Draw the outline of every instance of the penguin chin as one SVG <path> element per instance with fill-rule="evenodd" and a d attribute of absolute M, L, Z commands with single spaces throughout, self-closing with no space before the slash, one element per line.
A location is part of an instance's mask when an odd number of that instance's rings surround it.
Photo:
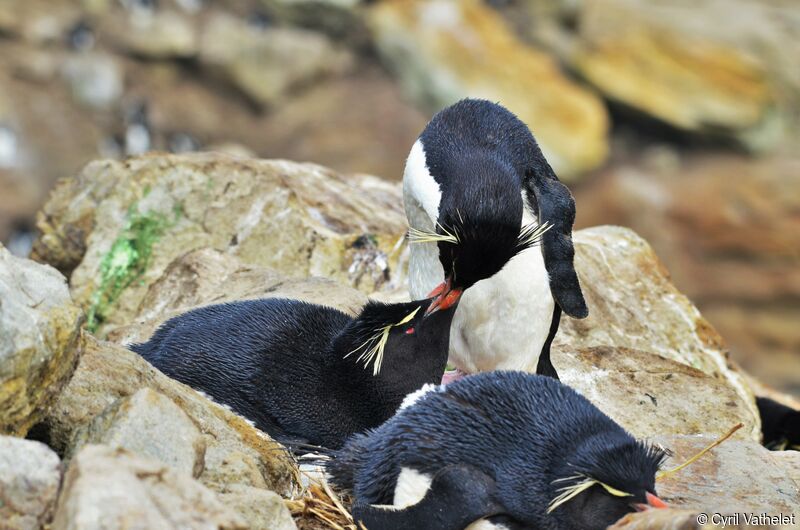
<path fill-rule="evenodd" d="M 563 505 L 559 510 L 563 510 L 559 515 L 559 519 L 566 522 L 568 528 L 579 528 L 585 530 L 602 530 L 613 524 L 627 514 L 636 511 L 631 505 L 630 497 L 616 497 L 605 493 L 600 486 L 593 486 L 589 490 Z M 557 511 L 552 515 L 557 515 Z"/>

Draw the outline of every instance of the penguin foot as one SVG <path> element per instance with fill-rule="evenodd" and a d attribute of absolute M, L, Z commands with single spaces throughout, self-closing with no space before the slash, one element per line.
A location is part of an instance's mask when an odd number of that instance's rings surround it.
<path fill-rule="evenodd" d="M 446 385 L 452 383 L 461 379 L 469 375 L 457 369 L 445 371 L 441 381 L 441 385 Z"/>

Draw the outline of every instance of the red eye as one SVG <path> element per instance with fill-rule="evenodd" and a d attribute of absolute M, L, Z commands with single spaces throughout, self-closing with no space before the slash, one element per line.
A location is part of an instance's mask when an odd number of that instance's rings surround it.
<path fill-rule="evenodd" d="M 409 328 L 405 331 L 405 334 L 413 334 L 415 331 L 413 327 Z"/>

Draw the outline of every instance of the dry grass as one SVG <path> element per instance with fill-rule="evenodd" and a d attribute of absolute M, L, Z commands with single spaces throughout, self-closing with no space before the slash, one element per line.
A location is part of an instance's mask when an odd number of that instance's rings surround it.
<path fill-rule="evenodd" d="M 293 516 L 299 530 L 365 530 L 363 525 L 356 525 L 348 509 L 351 503 L 349 497 L 341 497 L 334 492 L 327 483 L 313 483 L 293 499 L 285 501 Z"/>

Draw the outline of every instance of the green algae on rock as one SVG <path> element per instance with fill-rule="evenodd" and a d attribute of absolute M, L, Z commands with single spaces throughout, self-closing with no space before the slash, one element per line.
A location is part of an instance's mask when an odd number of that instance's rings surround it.
<path fill-rule="evenodd" d="M 77 177 L 59 182 L 37 223 L 42 233 L 35 246 L 36 259 L 57 264 L 65 272 L 71 271 L 70 286 L 74 300 L 89 309 L 102 281 L 102 265 L 118 238 L 126 232 L 130 219 L 126 213 L 134 203 L 139 212 L 159 213 L 170 221 L 178 204 L 182 213 L 154 239 L 150 223 L 145 240 L 152 243 L 146 268 L 132 269 L 142 272 L 111 301 L 100 297 L 102 323 L 95 317 L 100 336 L 117 326 L 130 323 L 150 285 L 158 279 L 173 259 L 198 248 L 211 248 L 237 257 L 245 264 L 267 267 L 290 277 L 325 276 L 368 293 L 393 290 L 403 283 L 402 274 L 397 274 L 404 255 L 398 244 L 406 229 L 399 186 L 363 174 L 346 177 L 324 167 L 281 160 L 261 160 L 234 157 L 216 153 L 200 153 L 188 155 L 147 155 L 120 162 L 108 160 L 89 163 Z M 127 281 L 125 265 L 131 263 L 124 243 L 119 245 L 123 286 Z M 107 271 L 117 270 L 111 260 L 106 262 Z M 104 288 L 109 289 L 118 283 L 112 278 Z"/>
<path fill-rule="evenodd" d="M 114 241 L 110 249 L 103 258 L 100 264 L 100 282 L 92 297 L 87 313 L 87 328 L 94 332 L 105 319 L 107 310 L 127 287 L 142 276 L 150 261 L 153 245 L 174 222 L 161 213 L 139 213 L 135 205 L 131 205 L 128 212 L 128 221 L 121 233 Z M 175 222 L 180 216 L 180 208 L 175 206 Z"/>

